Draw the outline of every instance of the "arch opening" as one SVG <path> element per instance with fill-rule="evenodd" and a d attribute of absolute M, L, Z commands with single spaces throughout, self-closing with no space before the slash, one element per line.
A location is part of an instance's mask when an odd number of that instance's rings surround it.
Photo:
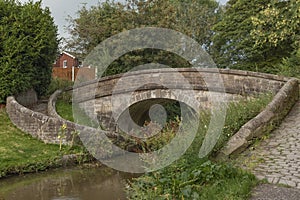
<path fill-rule="evenodd" d="M 179 123 L 183 117 L 189 117 L 186 115 L 191 115 L 197 113 L 194 109 L 185 103 L 180 101 L 171 99 L 163 98 L 153 98 L 151 99 L 143 100 L 135 103 L 131 105 L 122 112 L 117 120 L 117 129 L 128 133 L 135 130 L 136 128 L 140 128 L 148 125 L 149 124 L 155 124 L 159 126 L 163 129 L 168 123 L 176 122 Z"/>

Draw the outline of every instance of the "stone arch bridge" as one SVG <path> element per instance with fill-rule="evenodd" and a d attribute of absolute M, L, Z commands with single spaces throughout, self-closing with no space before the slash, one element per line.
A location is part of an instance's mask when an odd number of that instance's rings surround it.
<path fill-rule="evenodd" d="M 124 112 L 132 106 L 136 108 L 138 117 L 142 117 L 153 104 L 163 103 L 167 101 L 179 101 L 196 111 L 202 108 L 212 108 L 211 103 L 225 101 L 229 101 L 250 96 L 259 93 L 271 92 L 275 94 L 271 102 L 256 116 L 243 125 L 229 140 L 219 152 L 217 158 L 225 159 L 242 151 L 251 144 L 254 138 L 259 138 L 270 131 L 270 127 L 274 128 L 274 124 L 280 122 L 292 108 L 299 98 L 299 83 L 297 79 L 278 76 L 269 74 L 225 69 L 195 69 L 191 68 L 185 69 L 169 69 L 153 69 L 138 71 L 107 77 L 101 79 L 83 83 L 75 86 L 73 93 L 76 98 L 72 99 L 82 108 L 85 108 L 86 114 L 100 121 L 105 126 L 109 128 L 114 128 L 115 121 L 111 120 L 113 114 L 112 110 L 114 102 L 116 108 L 114 119 L 118 121 Z M 111 138 L 115 138 L 120 135 L 111 130 L 107 131 L 92 127 L 74 123 L 61 118 L 57 113 L 55 109 L 55 101 L 62 91 L 58 90 L 49 97 L 47 112 L 48 116 L 31 110 L 25 107 L 36 103 L 36 98 L 30 92 L 22 95 L 8 97 L 6 107 L 7 112 L 11 120 L 18 128 L 47 143 L 60 143 L 59 136 L 60 129 L 62 125 L 66 125 L 66 136 L 62 142 L 72 144 L 74 137 L 74 132 L 80 132 L 80 141 L 91 145 L 91 150 L 97 158 L 110 158 L 116 155 L 123 155 L 119 148 L 114 145 L 106 145 L 102 146 L 102 139 L 107 137 Z M 283 135 L 289 126 L 283 125 Z M 222 84 L 214 81 L 222 79 Z M 296 113 L 300 114 L 296 108 Z M 292 133 L 297 133 L 292 129 Z M 123 98 L 128 96 L 131 98 Z"/>
<path fill-rule="evenodd" d="M 289 79 L 275 75 L 244 71 L 226 69 L 204 68 L 179 68 L 175 69 L 171 68 L 163 68 L 161 69 L 150 69 L 132 72 L 106 77 L 96 80 L 77 84 L 73 90 L 73 101 L 81 108 L 92 118 L 99 121 L 102 127 L 111 130 L 116 129 L 116 123 L 123 118 L 127 119 L 126 111 L 130 110 L 131 117 L 134 116 L 136 122 L 143 121 L 153 105 L 166 103 L 171 101 L 175 101 L 187 106 L 197 112 L 202 109 L 210 108 L 218 103 L 223 102 L 233 101 L 260 93 L 277 93 Z"/>

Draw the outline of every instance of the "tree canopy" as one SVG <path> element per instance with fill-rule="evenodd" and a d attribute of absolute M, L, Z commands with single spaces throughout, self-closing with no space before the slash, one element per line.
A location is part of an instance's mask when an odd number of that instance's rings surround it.
<path fill-rule="evenodd" d="M 35 3 L 31 1 L 24 4 L 14 0 L 0 0 L 0 83 L 0 102 L 4 103 L 7 96 L 19 93 L 27 90 L 33 88 L 41 95 L 46 91 L 50 82 L 53 62 L 57 54 L 58 45 L 57 32 L 57 28 L 54 24 L 53 19 L 48 8 L 43 9 L 40 2 Z"/>
<path fill-rule="evenodd" d="M 167 28 L 181 32 L 191 37 L 202 45 L 208 49 L 211 43 L 211 35 L 213 34 L 211 28 L 219 18 L 219 4 L 214 0 L 168 0 L 164 1 L 158 0 L 127 0 L 124 4 L 116 3 L 108 1 L 88 9 L 84 7 L 79 11 L 79 17 L 74 19 L 70 19 L 70 25 L 69 29 L 72 36 L 68 46 L 71 51 L 81 53 L 82 58 L 89 53 L 96 46 L 101 42 L 110 37 L 125 30 L 144 27 L 154 27 Z M 187 67 L 191 65 L 178 56 L 160 50 L 152 49 L 146 49 L 142 50 L 130 52 L 114 62 L 107 75 L 128 71 L 135 66 L 151 62 L 155 62 L 174 67 Z"/>
<path fill-rule="evenodd" d="M 275 72 L 288 76 L 296 76 L 300 77 L 300 1 L 297 0 L 281 1 L 272 0 L 269 4 L 265 6 L 263 10 L 259 12 L 257 16 L 252 17 L 252 22 L 255 27 L 251 32 L 251 36 L 255 39 L 255 46 L 268 47 L 273 54 L 274 52 L 273 48 L 278 50 L 277 55 L 277 62 L 282 62 L 278 64 L 275 63 L 278 67 Z"/>
<path fill-rule="evenodd" d="M 79 53 L 83 57 L 89 53 L 94 47 L 109 37 L 125 30 L 147 26 L 167 28 L 181 32 L 191 37 L 201 44 L 211 55 L 219 67 L 226 67 L 247 70 L 275 73 L 281 73 L 282 70 L 287 70 L 286 65 L 290 66 L 289 71 L 299 71 L 297 63 L 300 46 L 300 21 L 300 1 L 296 0 L 288 0 L 284 1 L 276 0 L 229 0 L 225 7 L 221 6 L 214 0 L 168 0 L 164 1 L 156 0 L 128 0 L 123 4 L 108 1 L 88 9 L 84 7 L 79 11 L 79 17 L 74 19 L 70 19 L 70 25 L 69 29 L 72 36 L 68 46 L 71 50 Z M 186 67 L 191 66 L 187 62 L 171 54 L 157 50 L 151 49 L 144 49 L 146 50 L 130 52 L 114 62 L 115 68 L 106 74 L 118 73 L 127 71 L 133 66 L 154 61 L 174 67 Z"/>
<path fill-rule="evenodd" d="M 254 0 L 250 1 L 244 0 L 229 0 L 227 4 L 225 13 L 222 19 L 213 28 L 215 34 L 212 39 L 213 43 L 213 51 L 214 58 L 219 66 L 226 67 L 275 73 L 278 72 L 278 67 L 285 58 L 290 57 L 297 48 L 299 39 L 299 29 L 300 9 L 298 0 L 281 1 L 277 0 Z"/>

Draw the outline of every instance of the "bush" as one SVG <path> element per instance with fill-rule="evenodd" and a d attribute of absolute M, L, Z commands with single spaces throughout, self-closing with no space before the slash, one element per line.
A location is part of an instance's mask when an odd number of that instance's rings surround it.
<path fill-rule="evenodd" d="M 54 93 L 57 90 L 61 89 L 65 89 L 65 88 L 73 86 L 73 82 L 71 81 L 58 78 L 53 78 L 52 77 L 51 82 L 47 90 L 46 95 L 50 95 Z"/>
<path fill-rule="evenodd" d="M 53 19 L 48 8 L 41 8 L 41 2 L 32 3 L 32 1 L 22 4 L 14 0 L 0 0 L 0 103 L 4 103 L 7 96 L 22 92 L 32 88 L 36 90 L 39 95 L 45 93 L 50 83 L 52 70 L 52 64 L 56 56 L 58 47 L 57 28 L 54 24 Z"/>
<path fill-rule="evenodd" d="M 284 58 L 281 64 L 279 64 L 277 68 L 278 68 L 278 74 L 283 75 L 289 77 L 293 77 L 300 78 L 300 47 L 299 49 L 294 51 L 292 55 L 288 58 Z"/>

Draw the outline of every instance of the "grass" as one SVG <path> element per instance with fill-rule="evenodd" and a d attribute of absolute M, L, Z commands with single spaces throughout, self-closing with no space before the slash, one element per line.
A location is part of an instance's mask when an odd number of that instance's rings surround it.
<path fill-rule="evenodd" d="M 56 109 L 58 114 L 63 118 L 72 122 L 74 122 L 72 107 L 72 104 L 64 100 L 60 99 L 58 99 L 56 103 Z"/>
<path fill-rule="evenodd" d="M 193 199 L 214 200 L 233 199 L 231 200 L 247 199 L 250 195 L 252 188 L 257 185 L 258 181 L 256 180 L 255 176 L 238 168 L 236 168 L 229 164 L 225 163 L 214 163 L 206 159 L 201 160 L 196 157 L 183 156 L 182 158 L 171 165 L 159 171 L 146 174 L 138 178 L 135 178 L 132 182 L 128 183 L 127 192 L 130 199 L 143 199 L 147 200 L 154 199 Z"/>
<path fill-rule="evenodd" d="M 253 98 L 246 100 L 242 100 L 237 103 L 230 103 L 227 110 L 226 114 L 225 125 L 223 128 L 223 133 L 220 137 L 214 149 L 214 152 L 216 152 L 222 148 L 225 143 L 229 140 L 231 136 L 237 132 L 243 125 L 253 118 L 263 110 L 271 100 L 272 100 L 273 96 L 272 94 L 262 94 L 257 97 L 258 98 Z"/>
<path fill-rule="evenodd" d="M 100 125 L 98 123 L 91 120 L 85 113 L 85 112 L 78 107 L 76 106 L 74 106 L 76 117 L 76 119 L 74 119 L 73 114 L 73 109 L 70 92 L 65 92 L 57 99 L 56 104 L 56 110 L 59 115 L 63 118 L 72 122 L 78 123 L 79 124 L 88 126 L 96 128 Z"/>
<path fill-rule="evenodd" d="M 10 174 L 20 174 L 28 172 L 34 172 L 47 169 L 51 167 L 57 167 L 61 165 L 59 161 L 62 155 L 82 152 L 82 149 L 79 147 L 75 147 L 71 148 L 66 146 L 65 145 L 61 151 L 59 149 L 59 145 L 50 144 L 46 144 L 17 129 L 11 122 L 5 110 L 6 109 L 0 109 L 0 177 L 6 176 Z"/>

